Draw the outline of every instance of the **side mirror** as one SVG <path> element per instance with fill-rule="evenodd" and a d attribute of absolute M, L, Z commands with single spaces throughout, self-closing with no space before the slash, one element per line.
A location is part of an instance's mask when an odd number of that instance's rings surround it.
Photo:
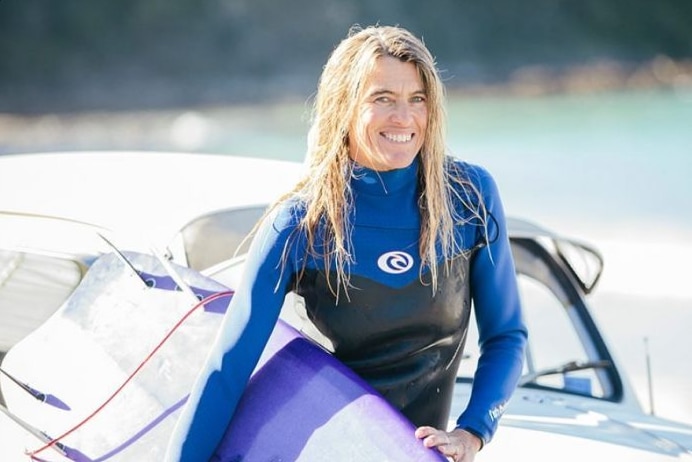
<path fill-rule="evenodd" d="M 603 272 L 604 262 L 601 254 L 593 248 L 585 244 L 571 240 L 556 239 L 554 242 L 559 257 L 576 279 L 585 294 L 591 293 L 597 284 Z"/>

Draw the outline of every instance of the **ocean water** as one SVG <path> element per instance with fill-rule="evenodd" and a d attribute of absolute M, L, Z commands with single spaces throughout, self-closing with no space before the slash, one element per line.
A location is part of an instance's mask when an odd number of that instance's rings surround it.
<path fill-rule="evenodd" d="M 657 415 L 692 424 L 692 364 L 687 357 L 692 348 L 692 337 L 687 333 L 692 321 L 692 89 L 688 92 L 656 91 L 584 95 L 563 95 L 532 98 L 479 97 L 450 96 L 448 136 L 450 152 L 462 159 L 485 166 L 496 177 L 507 214 L 532 220 L 554 231 L 590 244 L 601 250 L 605 260 L 605 271 L 590 304 L 612 350 L 628 373 L 644 409 L 650 408 L 646 368 L 647 345 L 651 363 L 654 411 Z M 220 153 L 300 160 L 304 157 L 307 105 L 298 105 L 246 109 L 242 116 L 226 114 L 224 126 L 233 128 L 215 136 L 212 148 Z M 182 124 L 182 141 L 192 124 Z"/>

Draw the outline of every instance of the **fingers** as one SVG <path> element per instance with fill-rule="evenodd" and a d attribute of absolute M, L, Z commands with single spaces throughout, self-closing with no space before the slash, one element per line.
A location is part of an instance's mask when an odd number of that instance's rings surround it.
<path fill-rule="evenodd" d="M 451 442 L 448 434 L 444 431 L 431 427 L 418 427 L 415 432 L 415 436 L 423 441 L 424 446 L 430 448 L 437 448 L 442 451 L 445 446 L 450 446 Z"/>
<path fill-rule="evenodd" d="M 455 462 L 465 461 L 469 462 L 473 461 L 475 452 L 467 442 L 465 437 L 471 435 L 464 431 L 457 431 L 450 433 L 431 427 L 418 427 L 415 432 L 416 437 L 422 440 L 424 446 L 428 448 L 434 448 L 442 454 Z"/>
<path fill-rule="evenodd" d="M 439 431 L 436 428 L 428 426 L 421 426 L 416 429 L 414 434 L 416 438 L 422 439 Z"/>

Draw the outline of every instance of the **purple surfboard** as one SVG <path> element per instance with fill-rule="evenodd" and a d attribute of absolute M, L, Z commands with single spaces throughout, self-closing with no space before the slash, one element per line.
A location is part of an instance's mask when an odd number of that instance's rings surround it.
<path fill-rule="evenodd" d="M 444 460 L 437 452 L 423 447 L 421 442 L 413 436 L 414 426 L 352 371 L 319 347 L 304 338 L 294 329 L 280 320 L 250 381 L 221 445 L 217 450 L 218 459 L 224 461 L 387 461 L 437 461 Z"/>

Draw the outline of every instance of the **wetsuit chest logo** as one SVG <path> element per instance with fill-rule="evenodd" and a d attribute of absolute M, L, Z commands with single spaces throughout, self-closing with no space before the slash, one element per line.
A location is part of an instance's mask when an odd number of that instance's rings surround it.
<path fill-rule="evenodd" d="M 379 268 L 386 273 L 395 274 L 400 274 L 409 270 L 413 265 L 413 257 L 405 252 L 401 251 L 391 251 L 380 256 L 377 263 Z"/>

